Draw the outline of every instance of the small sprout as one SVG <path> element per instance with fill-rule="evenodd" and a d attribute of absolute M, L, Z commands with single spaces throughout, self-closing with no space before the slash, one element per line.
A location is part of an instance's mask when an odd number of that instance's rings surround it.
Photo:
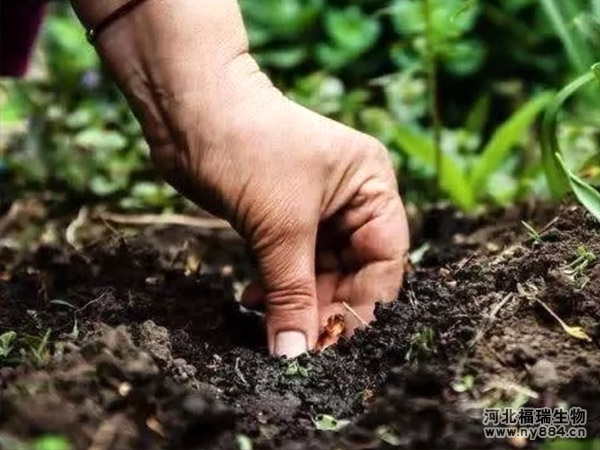
<path fill-rule="evenodd" d="M 248 436 L 242 434 L 238 434 L 236 437 L 236 442 L 238 450 L 253 450 L 253 444 L 251 440 Z"/>
<path fill-rule="evenodd" d="M 413 363 L 427 358 L 434 353 L 434 330 L 430 327 L 425 327 L 419 332 L 413 334 L 410 340 L 410 345 L 406 355 L 406 361 Z"/>
<path fill-rule="evenodd" d="M 0 335 L 0 359 L 7 358 L 13 349 L 13 344 L 16 338 L 16 333 L 13 331 L 9 331 Z"/>
<path fill-rule="evenodd" d="M 350 424 L 350 420 L 338 419 L 330 415 L 323 414 L 318 414 L 313 420 L 316 429 L 322 431 L 338 431 Z"/>
<path fill-rule="evenodd" d="M 590 268 L 592 264 L 597 258 L 595 254 L 587 249 L 585 246 L 579 246 L 576 251 L 576 259 L 565 267 L 563 269 L 565 275 L 575 283 L 577 284 L 579 289 L 583 289 L 589 281 L 589 277 L 586 273 Z"/>
<path fill-rule="evenodd" d="M 39 367 L 44 366 L 48 361 L 50 357 L 50 352 L 48 347 L 51 330 L 49 328 L 41 339 L 37 337 L 29 337 L 28 339 L 30 343 L 29 346 L 29 352 L 35 365 Z"/>
<path fill-rule="evenodd" d="M 285 372 L 285 375 L 291 377 L 296 377 L 309 378 L 309 371 L 308 367 L 302 366 L 297 360 L 293 360 L 288 366 Z"/>
<path fill-rule="evenodd" d="M 320 351 L 324 350 L 330 346 L 336 344 L 345 331 L 345 317 L 341 314 L 336 314 L 336 315 L 329 317 L 326 325 L 321 333 L 315 346 L 316 350 Z"/>
<path fill-rule="evenodd" d="M 475 378 L 473 375 L 468 374 L 452 384 L 452 388 L 456 393 L 460 393 L 467 392 L 472 390 L 474 386 Z"/>
<path fill-rule="evenodd" d="M 64 437 L 56 435 L 47 435 L 39 438 L 34 442 L 33 446 L 33 450 L 71 450 L 72 447 L 68 440 Z"/>
<path fill-rule="evenodd" d="M 390 427 L 386 426 L 381 426 L 375 429 L 375 433 L 378 438 L 389 445 L 394 446 L 401 446 L 401 440 L 397 435 Z"/>
<path fill-rule="evenodd" d="M 531 225 L 524 221 L 522 221 L 523 226 L 527 229 L 528 234 L 533 241 L 539 244 L 541 244 L 544 242 L 542 237 L 540 233 Z"/>

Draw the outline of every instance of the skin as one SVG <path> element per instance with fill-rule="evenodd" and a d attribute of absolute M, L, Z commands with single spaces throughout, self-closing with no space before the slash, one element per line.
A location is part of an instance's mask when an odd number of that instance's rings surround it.
<path fill-rule="evenodd" d="M 250 244 L 258 258 L 261 278 L 250 285 L 241 299 L 248 306 L 265 303 L 269 349 L 274 354 L 294 357 L 314 347 L 321 327 L 332 314 L 344 313 L 350 331 L 360 323 L 340 305 L 346 301 L 365 321 L 372 319 L 375 302 L 395 299 L 402 282 L 404 262 L 409 245 L 407 223 L 388 152 L 377 140 L 293 103 L 277 90 L 249 54 L 248 41 L 237 0 L 149 0 L 110 26 L 96 41 L 96 48 L 125 95 L 141 124 L 154 162 L 167 181 L 206 210 L 229 221 Z M 85 26 L 97 24 L 126 0 L 73 0 L 74 7 Z"/>

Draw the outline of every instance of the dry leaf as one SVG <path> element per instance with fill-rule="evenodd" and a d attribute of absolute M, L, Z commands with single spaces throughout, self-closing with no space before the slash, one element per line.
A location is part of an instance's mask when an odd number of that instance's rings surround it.
<path fill-rule="evenodd" d="M 346 326 L 344 317 L 341 313 L 328 318 L 327 324 L 324 329 L 321 333 L 318 339 L 316 346 L 316 350 L 321 351 L 338 342 L 339 338 L 343 335 Z"/>
<path fill-rule="evenodd" d="M 563 327 L 566 333 L 573 337 L 577 339 L 583 340 L 587 342 L 592 342 L 592 340 L 589 335 L 586 334 L 582 327 L 574 326 L 565 326 L 567 325 L 563 326 Z"/>

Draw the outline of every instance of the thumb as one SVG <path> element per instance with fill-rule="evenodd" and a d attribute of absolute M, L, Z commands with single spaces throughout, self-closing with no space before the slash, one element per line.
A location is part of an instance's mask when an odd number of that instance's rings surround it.
<path fill-rule="evenodd" d="M 272 354 L 293 358 L 313 348 L 318 337 L 318 313 L 314 261 L 316 239 L 316 235 L 299 234 L 290 239 L 290 236 L 279 239 L 259 252 L 259 262 L 266 294 L 267 326 L 269 349 Z"/>

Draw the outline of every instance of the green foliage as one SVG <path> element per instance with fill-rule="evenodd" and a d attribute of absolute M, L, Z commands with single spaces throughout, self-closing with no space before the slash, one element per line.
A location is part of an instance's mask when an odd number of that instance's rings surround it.
<path fill-rule="evenodd" d="M 300 104 L 376 136 L 389 147 L 402 179 L 403 196 L 413 202 L 430 202 L 445 197 L 464 210 L 472 211 L 482 204 L 508 204 L 532 194 L 547 195 L 542 176 L 546 172 L 555 198 L 572 189 L 581 197 L 593 198 L 593 192 L 585 187 L 594 176 L 600 181 L 600 159 L 596 129 L 600 127 L 589 106 L 598 104 L 591 88 L 567 105 L 573 119 L 558 130 L 555 122 L 543 139 L 544 148 L 542 170 L 533 139 L 522 145 L 540 109 L 548 100 L 548 94 L 534 95 L 557 88 L 569 76 L 580 73 L 599 57 L 600 13 L 597 0 L 573 3 L 551 0 L 359 0 L 348 3 L 340 0 L 240 0 L 254 55 L 279 88 Z M 161 183 L 149 165 L 148 150 L 138 125 L 126 104 L 101 68 L 97 56 L 67 5 L 53 4 L 40 41 L 44 56 L 38 58 L 28 81 L 0 81 L 0 169 L 7 168 L 11 187 L 17 190 L 51 190 L 76 201 L 110 201 L 122 208 L 168 210 L 179 201 L 173 190 Z M 555 156 L 559 145 L 570 150 L 564 157 L 569 173 Z M 436 173 L 438 141 L 442 150 L 440 175 Z M 562 45 L 565 54 L 547 52 Z"/>
<path fill-rule="evenodd" d="M 64 437 L 56 435 L 48 435 L 39 438 L 35 441 L 32 447 L 32 450 L 70 450 L 72 447 L 68 440 Z"/>
<path fill-rule="evenodd" d="M 429 327 L 425 327 L 420 331 L 415 333 L 411 336 L 409 349 L 405 357 L 406 361 L 413 363 L 417 363 L 422 361 L 430 356 L 435 352 L 434 343 L 434 333 L 433 329 Z"/>
<path fill-rule="evenodd" d="M 391 8 L 392 20 L 396 31 L 401 35 L 408 36 L 410 40 L 409 45 L 399 47 L 393 55 L 402 66 L 409 66 L 422 67 L 423 63 L 427 58 L 427 46 L 433 48 L 435 56 L 447 68 L 459 74 L 469 74 L 477 70 L 483 61 L 485 54 L 484 47 L 481 42 L 467 36 L 475 27 L 480 11 L 479 3 L 473 2 L 465 7 L 465 0 L 429 0 L 432 12 L 430 33 L 428 32 L 426 12 L 423 6 L 425 0 L 396 0 Z"/>
<path fill-rule="evenodd" d="M 600 450 L 600 439 L 590 439 L 586 440 L 578 439 L 556 439 L 546 441 L 542 447 L 543 450 Z"/>
<path fill-rule="evenodd" d="M 542 156 L 544 168 L 550 188 L 555 198 L 560 198 L 570 189 L 583 206 L 600 221 L 600 193 L 570 170 L 565 162 L 560 148 L 557 131 L 558 123 L 558 116 L 565 102 L 577 91 L 589 83 L 596 80 L 595 71 L 600 67 L 600 63 L 593 66 L 592 69 L 569 84 L 558 93 L 546 110 L 543 123 L 542 134 Z"/>
<path fill-rule="evenodd" d="M 479 199 L 489 197 L 494 198 L 496 186 L 492 186 L 489 182 L 494 174 L 502 169 L 503 165 L 511 152 L 531 126 L 534 120 L 551 98 L 551 94 L 543 93 L 533 98 L 496 129 L 495 133 L 484 147 L 481 152 L 462 157 L 461 160 L 445 151 L 442 156 L 440 180 L 443 188 L 454 203 L 467 211 L 473 210 L 477 205 Z M 396 131 L 395 138 L 401 150 L 409 156 L 418 160 L 432 171 L 435 166 L 435 147 L 433 139 L 412 130 L 407 127 L 399 126 Z M 516 200 L 517 191 L 514 195 L 510 200 Z"/>
<path fill-rule="evenodd" d="M 0 362 L 8 357 L 14 348 L 13 344 L 16 338 L 16 333 L 13 331 L 9 331 L 0 335 Z"/>
<path fill-rule="evenodd" d="M 293 360 L 288 366 L 285 371 L 285 375 L 290 377 L 294 377 L 309 378 L 309 368 L 302 365 L 296 360 Z"/>
<path fill-rule="evenodd" d="M 536 243 L 541 244 L 543 243 L 543 239 L 540 233 L 531 225 L 524 221 L 521 222 L 526 229 L 528 234 L 532 240 Z"/>

